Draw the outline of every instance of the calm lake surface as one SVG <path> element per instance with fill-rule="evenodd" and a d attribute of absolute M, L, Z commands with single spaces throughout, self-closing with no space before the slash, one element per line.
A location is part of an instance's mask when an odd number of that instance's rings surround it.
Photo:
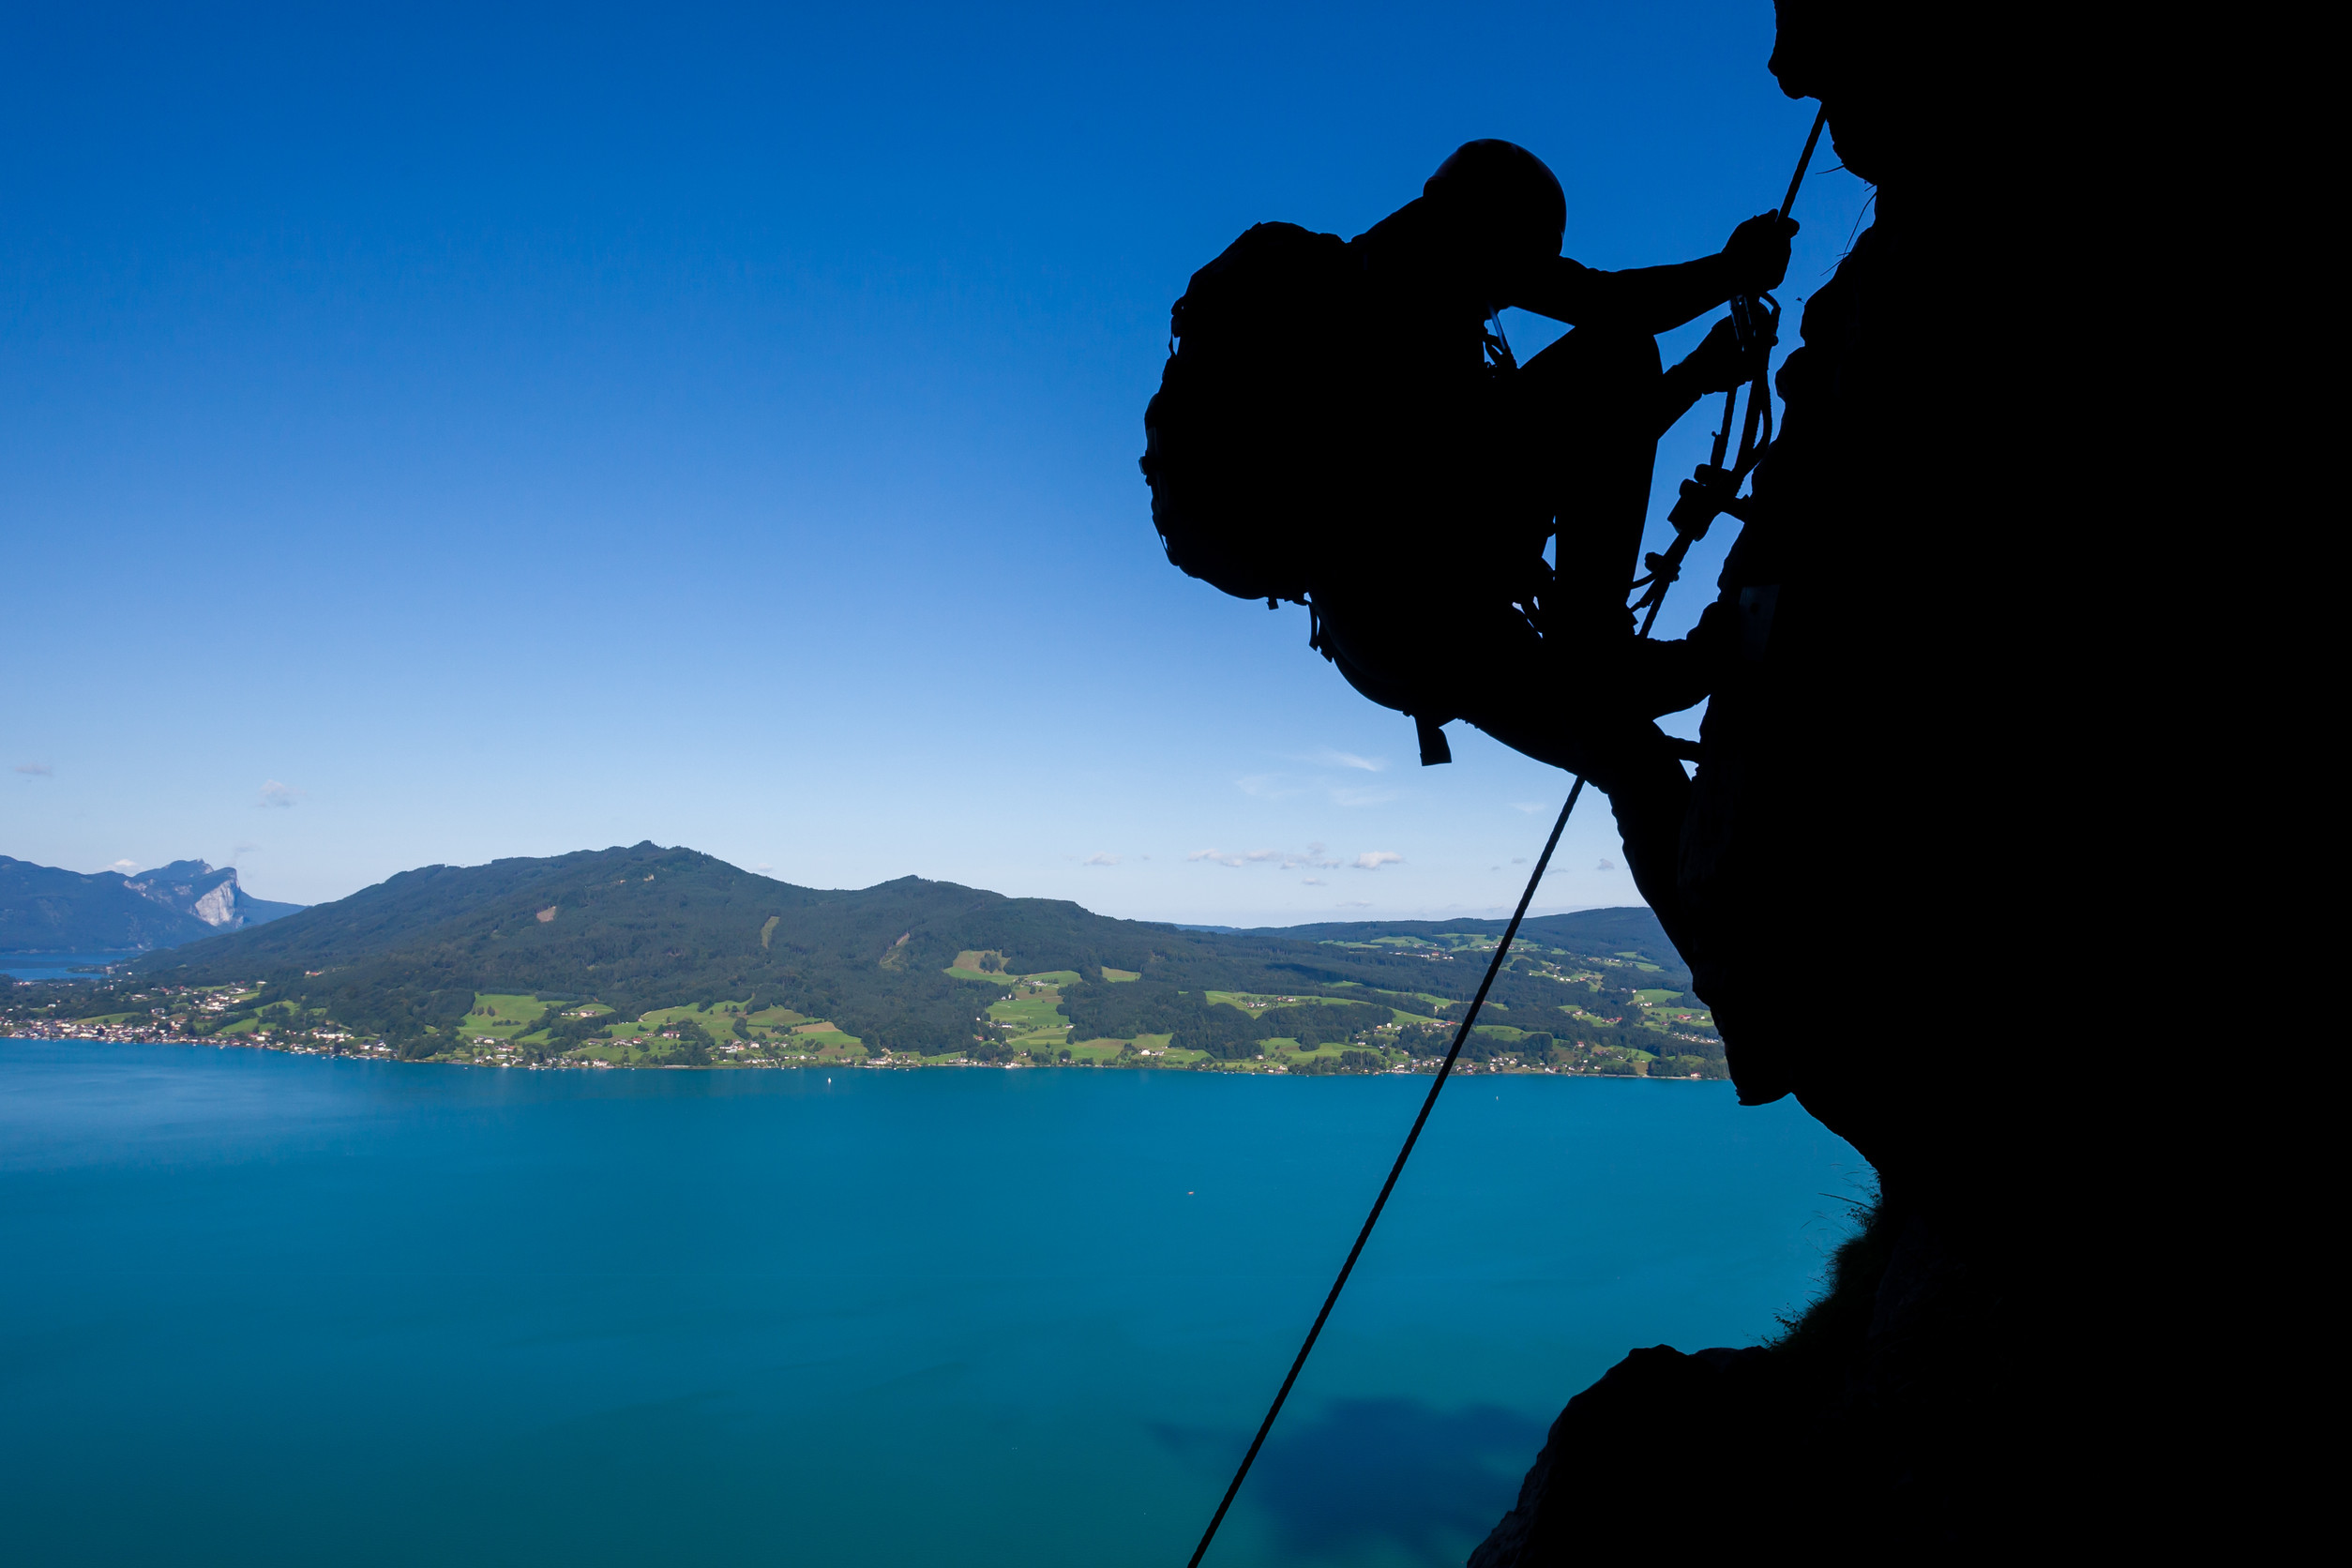
<path fill-rule="evenodd" d="M 187 1563 L 1182 1565 L 1286 1365 L 1426 1088 L 1426 1078 L 1259 1078 L 1104 1071 L 535 1073 L 325 1061 L 244 1050 L 0 1039 L 0 1512 L 11 1563 Z M 1359 1565 L 1458 1562 L 1505 1507 L 1558 1406 L 1636 1344 L 1750 1344 L 1810 1292 L 1865 1166 L 1791 1104 L 1740 1110 L 1726 1084 L 1473 1077 L 1454 1082 L 1210 1562 Z M 1651 1467 L 1627 1455 L 1626 1507 L 1673 1507 Z"/>
<path fill-rule="evenodd" d="M 86 953 L 56 952 L 28 953 L 0 953 L 0 973 L 21 980 L 54 981 L 87 978 L 74 972 L 93 966 L 112 964 L 141 956 L 136 951 L 98 951 Z"/>

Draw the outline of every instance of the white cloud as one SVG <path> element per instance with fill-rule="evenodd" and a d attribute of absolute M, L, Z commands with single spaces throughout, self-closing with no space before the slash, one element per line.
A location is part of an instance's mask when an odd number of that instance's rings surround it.
<path fill-rule="evenodd" d="M 1368 758 L 1330 748 L 1325 748 L 1314 754 L 1312 761 L 1326 766 L 1348 768 L 1375 773 L 1383 772 L 1388 765 L 1385 760 Z"/>
<path fill-rule="evenodd" d="M 22 775 L 45 777 L 53 776 L 54 769 L 52 763 L 38 761 L 28 761 L 15 765 L 13 771 Z"/>
<path fill-rule="evenodd" d="M 1316 878 L 1304 879 L 1303 885 L 1309 886 L 1325 886 L 1330 884 L 1323 879 Z"/>
<path fill-rule="evenodd" d="M 140 862 L 128 859 L 119 859 L 104 868 L 108 871 L 128 875 L 141 869 Z"/>
<path fill-rule="evenodd" d="M 1595 869 L 1599 871 L 1614 871 L 1618 868 L 1613 862 L 1605 856 L 1598 863 Z"/>
<path fill-rule="evenodd" d="M 1380 805 L 1399 798 L 1399 791 L 1383 788 L 1333 788 L 1329 792 L 1334 804 L 1349 807 Z"/>
<path fill-rule="evenodd" d="M 1194 852 L 1185 856 L 1188 861 L 1206 862 L 1236 867 L 1247 865 L 1270 865 L 1284 870 L 1305 868 L 1324 869 L 1334 868 L 1339 863 L 1323 858 L 1324 847 L 1319 843 L 1311 846 L 1305 854 L 1271 849 L 1258 849 L 1247 852 L 1235 852 L 1214 849 Z"/>
<path fill-rule="evenodd" d="M 1403 863 L 1405 857 L 1396 852 L 1388 851 L 1375 851 L 1360 854 L 1352 864 L 1356 869 L 1375 870 L 1384 865 Z"/>
<path fill-rule="evenodd" d="M 264 782 L 259 792 L 257 806 L 263 807 L 292 808 L 303 796 L 305 792 L 280 781 L 271 779 Z"/>
<path fill-rule="evenodd" d="M 1512 808 L 1523 813 L 1531 815 L 1549 809 L 1545 803 L 1536 802 L 1510 802 Z"/>
<path fill-rule="evenodd" d="M 1108 852 L 1099 852 L 1086 857 L 1080 864 L 1086 866 L 1115 867 L 1121 863 L 1121 856 Z"/>
<path fill-rule="evenodd" d="M 1262 774 L 1243 776 L 1235 780 L 1236 787 L 1244 792 L 1256 798 L 1270 799 L 1289 798 L 1304 792 L 1304 788 L 1283 774 Z"/>

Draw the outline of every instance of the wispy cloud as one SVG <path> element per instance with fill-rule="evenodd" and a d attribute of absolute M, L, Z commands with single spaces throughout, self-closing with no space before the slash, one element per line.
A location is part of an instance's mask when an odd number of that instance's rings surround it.
<path fill-rule="evenodd" d="M 249 852 L 260 852 L 264 846 L 255 842 L 238 842 L 232 846 L 231 856 L 233 860 Z"/>
<path fill-rule="evenodd" d="M 1532 815 L 1549 809 L 1545 803 L 1538 802 L 1509 802 L 1512 808 L 1525 814 Z"/>
<path fill-rule="evenodd" d="M 42 761 L 26 761 L 14 766 L 13 771 L 22 775 L 43 777 L 53 776 L 54 769 L 53 764 Z"/>
<path fill-rule="evenodd" d="M 1233 852 L 1213 848 L 1187 854 L 1187 861 L 1207 862 L 1237 868 L 1246 865 L 1277 862 L 1282 858 L 1280 852 L 1270 850 L 1256 850 L 1248 852 Z"/>
<path fill-rule="evenodd" d="M 1308 878 L 1304 880 L 1302 886 L 1325 886 L 1329 885 L 1325 880 L 1320 878 Z"/>
<path fill-rule="evenodd" d="M 1235 780 L 1236 787 L 1252 797 L 1265 799 L 1281 799 L 1292 797 L 1304 792 L 1304 787 L 1286 775 L 1276 773 L 1245 776 Z"/>
<path fill-rule="evenodd" d="M 1604 857 L 1597 864 L 1595 869 L 1599 871 L 1615 871 L 1618 867 L 1610 859 Z"/>
<path fill-rule="evenodd" d="M 140 862 L 128 859 L 119 859 L 108 866 L 105 869 L 111 872 L 117 872 L 126 875 L 135 872 L 141 868 Z"/>
<path fill-rule="evenodd" d="M 765 875 L 771 873 L 774 869 L 773 864 L 761 864 L 750 868 L 757 874 Z"/>
<path fill-rule="evenodd" d="M 1363 909 L 1371 907 L 1370 900 L 1350 900 L 1342 902 L 1334 907 L 1344 909 Z"/>
<path fill-rule="evenodd" d="M 304 792 L 279 780 L 271 779 L 264 782 L 258 793 L 257 806 L 264 808 L 292 808 L 303 798 Z"/>
<path fill-rule="evenodd" d="M 1384 772 L 1388 764 L 1386 760 L 1368 758 L 1326 747 L 1313 754 L 1311 761 L 1324 766 L 1347 768 L 1374 773 Z"/>
<path fill-rule="evenodd" d="M 1121 863 L 1121 856 L 1109 852 L 1098 852 L 1084 858 L 1080 865 L 1090 866 L 1115 867 Z"/>
<path fill-rule="evenodd" d="M 1269 865 L 1284 870 L 1305 868 L 1318 869 L 1334 868 L 1339 863 L 1325 858 L 1326 849 L 1321 843 L 1311 844 L 1305 853 L 1267 849 L 1235 852 L 1214 848 L 1189 853 L 1185 859 L 1194 862 L 1206 862 L 1236 867 L 1251 865 Z"/>
<path fill-rule="evenodd" d="M 1388 788 L 1335 787 L 1329 792 L 1331 800 L 1336 805 L 1349 807 L 1380 805 L 1399 798 L 1400 792 Z"/>
<path fill-rule="evenodd" d="M 1359 854 L 1352 864 L 1355 868 L 1366 870 L 1376 870 L 1383 865 L 1403 863 L 1405 857 L 1396 852 L 1388 851 L 1375 851 Z"/>

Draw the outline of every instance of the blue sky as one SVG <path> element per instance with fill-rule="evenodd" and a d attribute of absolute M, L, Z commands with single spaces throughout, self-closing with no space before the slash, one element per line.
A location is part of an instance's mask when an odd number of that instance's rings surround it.
<path fill-rule="evenodd" d="M 1569 193 L 1569 255 L 1605 268 L 1689 258 L 1778 200 L 1811 116 L 1767 75 L 1768 0 L 1722 5 L 699 9 L 18 8 L 0 56 L 0 535 L 9 612 L 1 690 L 0 853 L 83 869 L 197 856 L 236 865 L 263 897 L 324 901 L 406 867 L 656 839 L 822 887 L 917 873 L 1139 917 L 1247 924 L 1493 912 L 1513 900 L 1567 780 L 1455 726 L 1453 767 L 1418 769 L 1410 721 L 1361 701 L 1305 643 L 1305 613 L 1229 600 L 1164 563 L 1135 463 L 1173 296 L 1242 228 L 1274 218 L 1353 235 L 1402 203 L 1460 141 L 1502 135 L 1545 156 Z M 1824 152 L 1797 210 L 1805 226 L 1783 301 L 1811 293 L 1846 246 L 1867 192 Z M 1606 808 L 1581 806 L 1539 909 L 1634 901 Z M 1652 524 L 1707 443 L 1703 407 L 1662 448 Z M 1718 536 L 1660 626 L 1680 632 L 1711 593 Z M 1509 324 L 1523 355 L 1550 335 L 1524 318 Z"/>

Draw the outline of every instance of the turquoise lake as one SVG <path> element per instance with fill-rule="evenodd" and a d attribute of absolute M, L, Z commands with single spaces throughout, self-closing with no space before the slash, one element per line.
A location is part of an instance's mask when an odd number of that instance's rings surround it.
<path fill-rule="evenodd" d="M 11 1563 L 1183 1565 L 1411 1121 L 1425 1078 L 1297 1078 L 1100 1071 L 535 1073 L 329 1061 L 243 1050 L 0 1039 L 0 1508 Z M 1741 1110 L 1723 1084 L 1479 1076 L 1454 1081 L 1210 1563 L 1456 1564 L 1508 1505 L 1559 1405 L 1635 1345 L 1752 1344 L 1809 1295 L 1868 1168 L 1791 1103 Z M 1692 1454 L 1625 1455 L 1621 1506 L 1664 1509 L 1702 1472 Z"/>

